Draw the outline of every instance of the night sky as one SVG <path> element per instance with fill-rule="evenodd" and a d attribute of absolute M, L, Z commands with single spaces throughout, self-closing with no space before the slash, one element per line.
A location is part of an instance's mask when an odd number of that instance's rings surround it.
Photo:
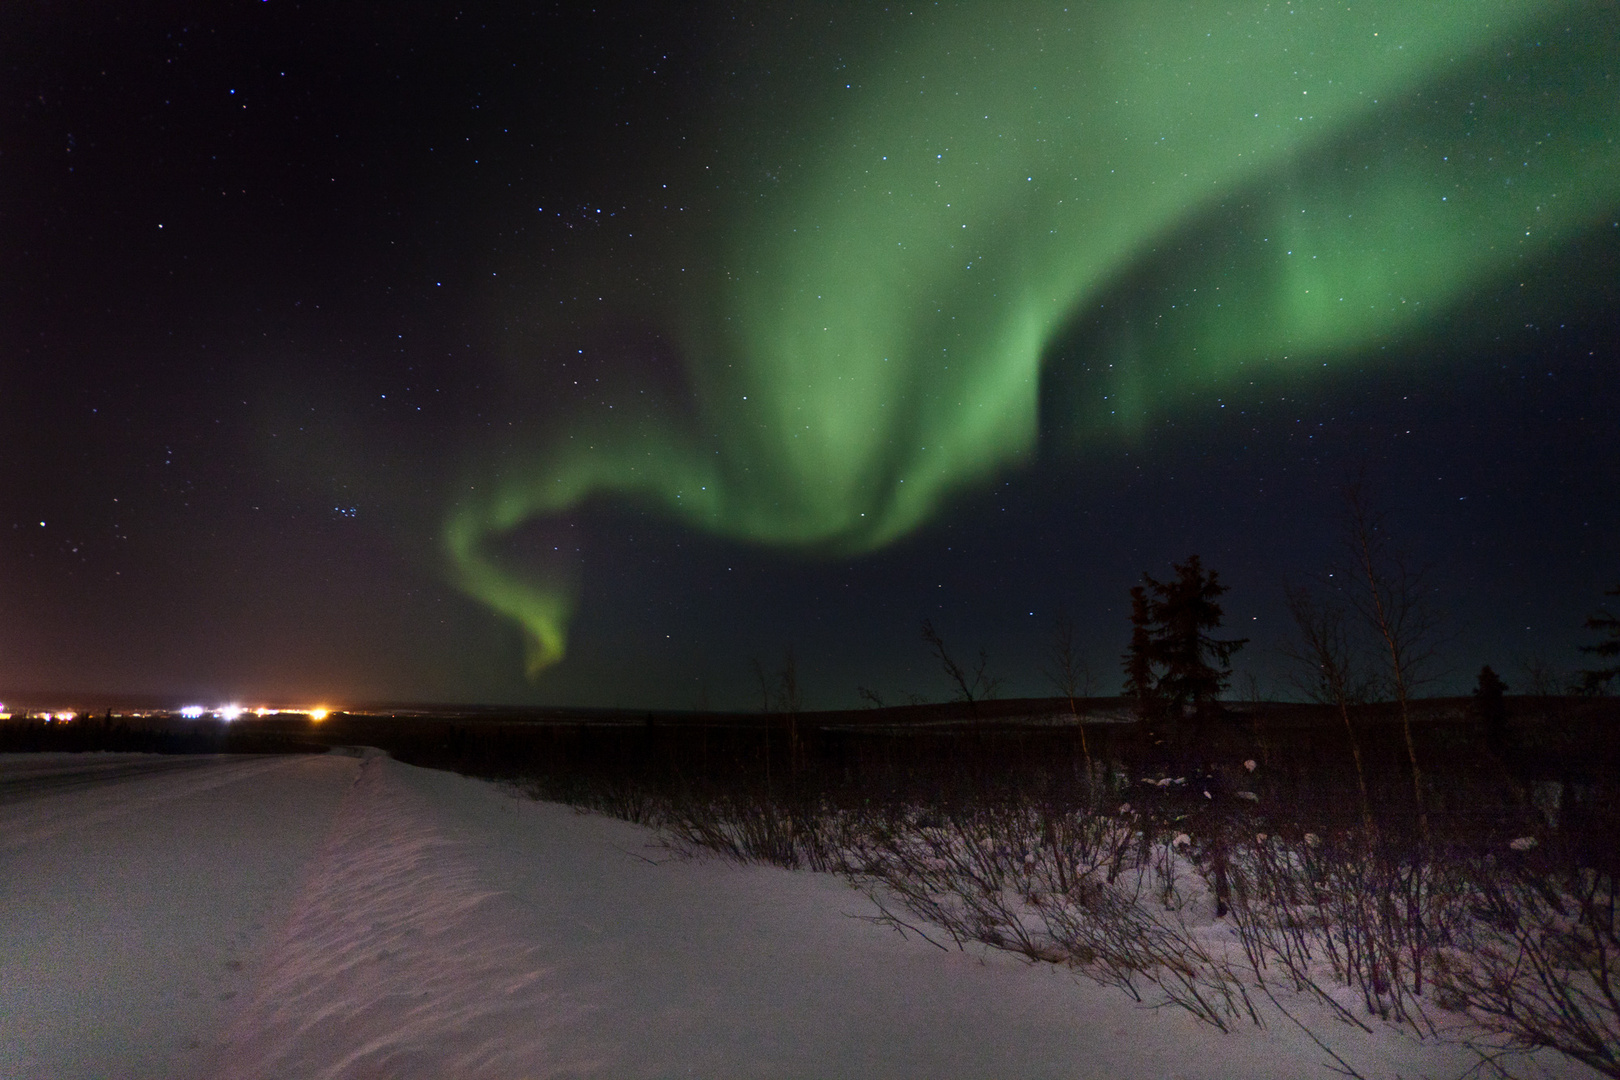
<path fill-rule="evenodd" d="M 0 696 L 52 690 L 166 695 L 181 700 L 523 702 L 641 707 L 758 707 L 751 660 L 773 669 L 791 647 L 810 708 L 855 707 L 860 685 L 895 703 L 949 694 L 917 631 L 925 616 L 962 655 L 985 650 L 1008 695 L 1047 694 L 1041 656 L 1058 609 L 1073 617 L 1100 694 L 1118 691 L 1130 585 L 1196 551 L 1227 582 L 1227 627 L 1253 641 L 1234 661 L 1240 684 L 1286 696 L 1284 581 L 1304 581 L 1336 560 L 1341 484 L 1361 472 L 1443 616 L 1433 692 L 1466 692 L 1483 662 L 1519 685 L 1525 660 L 1579 668 L 1582 623 L 1620 572 L 1620 11 L 1612 2 L 1173 2 L 864 4 L 51 3 L 8 0 L 0 19 Z"/>

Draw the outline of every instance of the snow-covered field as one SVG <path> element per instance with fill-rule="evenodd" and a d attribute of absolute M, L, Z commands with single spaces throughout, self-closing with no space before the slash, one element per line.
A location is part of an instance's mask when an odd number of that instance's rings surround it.
<path fill-rule="evenodd" d="M 996 952 L 947 952 L 869 921 L 877 909 L 837 877 L 673 856 L 648 829 L 515 796 L 489 783 L 407 766 L 375 754 L 280 758 L 161 758 L 138 755 L 0 755 L 0 1076 L 13 1080 L 133 1077 L 841 1077 L 1292 1078 L 1327 1075 L 1325 1053 L 1284 1019 L 1224 1035 L 1176 1009 L 1148 1010 L 1065 969 Z M 1476 1063 L 1468 1052 L 1380 1027 L 1369 1037 L 1298 1001 L 1289 1006 L 1366 1077 L 1458 1077 Z M 1583 1067 L 1552 1058 L 1514 1064 L 1518 1076 L 1591 1076 Z"/>

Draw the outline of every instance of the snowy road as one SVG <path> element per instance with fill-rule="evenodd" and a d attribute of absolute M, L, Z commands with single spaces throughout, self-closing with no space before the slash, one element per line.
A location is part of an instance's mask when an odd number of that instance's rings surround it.
<path fill-rule="evenodd" d="M 863 920 L 871 904 L 834 877 L 671 857 L 645 828 L 515 798 L 492 785 L 370 757 L 160 759 L 103 754 L 76 760 L 0 756 L 0 1075 L 7 1078 L 622 1077 L 1325 1077 L 1324 1055 L 1283 1024 L 1223 1036 L 1175 1010 L 1149 1011 L 1051 966 L 939 950 Z M 1384 1033 L 1373 1039 L 1329 1022 L 1321 1031 L 1367 1075 L 1456 1076 L 1472 1062 L 1466 1054 Z"/>
<path fill-rule="evenodd" d="M 0 755 L 0 805 L 79 787 L 95 786 L 171 772 L 210 767 L 218 762 L 212 757 L 168 757 L 152 755 L 73 754 Z"/>

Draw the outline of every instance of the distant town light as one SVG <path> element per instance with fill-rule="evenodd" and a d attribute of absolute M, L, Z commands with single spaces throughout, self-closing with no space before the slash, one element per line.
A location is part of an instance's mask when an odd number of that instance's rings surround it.
<path fill-rule="evenodd" d="M 216 715 L 227 722 L 236 720 L 244 711 L 241 707 L 234 704 L 230 704 L 221 707 L 217 710 Z"/>
<path fill-rule="evenodd" d="M 181 716 L 188 719 L 196 719 L 200 718 L 204 715 L 205 711 L 204 707 L 199 705 L 189 705 L 181 708 L 180 713 Z"/>
<path fill-rule="evenodd" d="M 329 710 L 323 706 L 319 706 L 309 710 L 308 714 L 313 721 L 318 722 L 323 721 L 329 714 Z"/>

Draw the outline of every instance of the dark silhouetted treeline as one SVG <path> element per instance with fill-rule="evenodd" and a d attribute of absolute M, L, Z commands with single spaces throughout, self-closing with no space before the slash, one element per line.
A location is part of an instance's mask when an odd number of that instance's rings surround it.
<path fill-rule="evenodd" d="M 0 721 L 0 753 L 33 752 L 125 752 L 171 754 L 243 754 L 325 752 L 329 745 L 309 738 L 307 728 L 312 725 L 270 721 L 247 721 L 189 720 L 165 717 L 127 717 L 109 713 L 99 716 L 83 716 L 67 721 L 16 718 Z"/>

